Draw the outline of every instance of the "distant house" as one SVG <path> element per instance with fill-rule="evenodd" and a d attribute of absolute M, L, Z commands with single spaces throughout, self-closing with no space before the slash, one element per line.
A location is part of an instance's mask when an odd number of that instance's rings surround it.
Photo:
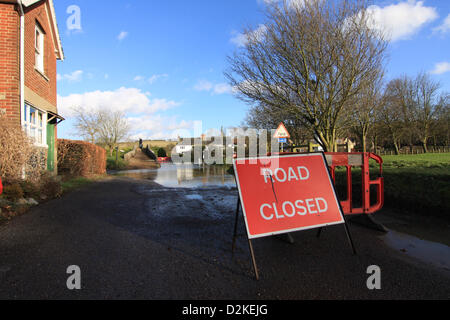
<path fill-rule="evenodd" d="M 341 152 L 353 152 L 356 146 L 356 142 L 354 139 L 348 138 L 340 138 L 336 140 L 337 148 L 338 151 Z"/>
<path fill-rule="evenodd" d="M 175 146 L 175 153 L 180 154 L 188 152 L 192 152 L 193 150 L 193 146 L 191 145 L 187 145 L 179 144 Z"/>
<path fill-rule="evenodd" d="M 57 102 L 57 60 L 63 60 L 64 56 L 62 48 L 54 9 L 53 0 L 0 0 L 0 111 L 6 115 L 7 121 L 20 124 L 41 151 L 48 170 L 56 173 L 57 169 L 56 149 L 57 133 L 57 124 L 65 119 L 58 115 Z"/>

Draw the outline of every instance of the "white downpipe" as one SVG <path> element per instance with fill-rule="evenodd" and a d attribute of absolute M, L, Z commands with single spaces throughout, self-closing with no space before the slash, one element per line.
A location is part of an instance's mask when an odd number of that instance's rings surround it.
<path fill-rule="evenodd" d="M 25 99 L 24 95 L 25 89 L 24 90 L 25 85 L 24 56 L 25 47 L 24 49 L 25 40 L 24 42 L 25 32 L 25 19 L 22 2 L 21 0 L 17 0 L 19 8 L 20 18 L 20 102 L 21 108 L 20 112 L 21 116 L 21 125 L 24 125 L 25 116 L 24 112 L 25 108 Z"/>
<path fill-rule="evenodd" d="M 25 19 L 24 14 L 22 2 L 21 0 L 17 0 L 19 9 L 20 19 L 20 58 L 19 56 L 20 61 L 19 66 L 20 64 L 20 105 L 21 125 L 23 129 L 25 117 L 26 116 L 24 110 L 25 110 L 24 87 L 25 86 L 24 77 L 25 72 L 24 71 L 24 33 L 25 35 L 24 29 L 25 25 L 24 20 Z M 22 179 L 26 178 L 25 166 L 22 169 Z"/>

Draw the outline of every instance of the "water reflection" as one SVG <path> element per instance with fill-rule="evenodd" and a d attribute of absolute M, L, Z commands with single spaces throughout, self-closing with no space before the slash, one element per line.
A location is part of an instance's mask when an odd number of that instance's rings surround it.
<path fill-rule="evenodd" d="M 390 230 L 383 238 L 386 244 L 395 249 L 399 250 L 408 255 L 423 261 L 445 269 L 450 271 L 450 247 L 443 244 L 423 240 L 409 235 Z"/>
<path fill-rule="evenodd" d="M 114 175 L 125 176 L 134 178 L 151 180 L 166 187 L 182 187 L 186 188 L 218 186 L 232 187 L 236 186 L 234 177 L 231 175 L 226 173 L 226 168 L 223 166 L 202 166 L 190 164 L 162 164 L 160 169 L 149 169 L 137 170 L 121 171 L 114 173 Z"/>

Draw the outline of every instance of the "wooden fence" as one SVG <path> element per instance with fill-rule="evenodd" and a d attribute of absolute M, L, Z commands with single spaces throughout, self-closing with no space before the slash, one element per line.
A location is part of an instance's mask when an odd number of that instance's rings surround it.
<path fill-rule="evenodd" d="M 408 147 L 402 148 L 399 152 L 400 155 L 406 155 L 423 154 L 425 153 L 422 147 L 418 147 L 414 146 L 412 150 Z M 428 147 L 428 152 L 426 153 L 446 153 L 450 152 L 450 147 L 438 146 L 439 147 L 430 146 L 432 147 Z M 391 150 L 381 149 L 376 152 L 376 154 L 381 155 L 395 155 L 395 151 Z"/>

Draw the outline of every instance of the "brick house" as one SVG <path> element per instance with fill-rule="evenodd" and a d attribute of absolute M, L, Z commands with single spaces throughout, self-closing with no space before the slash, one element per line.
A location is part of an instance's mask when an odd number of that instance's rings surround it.
<path fill-rule="evenodd" d="M 57 106 L 57 60 L 63 60 L 64 56 L 59 35 L 53 3 L 53 0 L 0 0 L 0 110 L 10 122 L 20 124 L 41 151 L 44 162 L 48 170 L 56 173 L 57 169 L 56 153 L 57 129 L 57 124 L 64 120 L 58 113 Z"/>

